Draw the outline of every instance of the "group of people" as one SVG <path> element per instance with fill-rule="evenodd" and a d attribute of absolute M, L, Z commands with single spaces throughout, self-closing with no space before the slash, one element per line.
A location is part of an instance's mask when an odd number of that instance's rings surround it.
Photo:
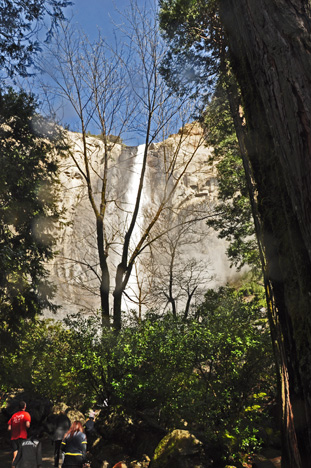
<path fill-rule="evenodd" d="M 56 426 L 53 437 L 54 443 L 54 466 L 58 468 L 60 456 L 61 451 L 63 455 L 63 462 L 62 467 L 67 468 L 83 468 L 88 466 L 86 461 L 87 443 L 87 438 L 82 425 L 80 421 L 75 421 L 71 424 L 69 418 L 62 412 L 57 418 Z M 28 432 L 31 422 L 31 416 L 26 410 L 26 403 L 22 400 L 19 404 L 19 411 L 13 414 L 8 423 L 8 430 L 11 431 L 11 442 L 13 453 L 13 459 L 12 466 L 18 468 L 41 468 L 42 462 L 42 456 L 41 443 L 35 435 L 28 438 Z M 89 419 L 86 424 L 86 432 L 94 430 L 94 420 L 95 414 L 92 412 Z"/>

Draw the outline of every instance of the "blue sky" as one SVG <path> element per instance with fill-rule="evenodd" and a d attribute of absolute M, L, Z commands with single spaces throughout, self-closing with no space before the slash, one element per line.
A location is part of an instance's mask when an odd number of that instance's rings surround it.
<path fill-rule="evenodd" d="M 113 31 L 115 28 L 114 22 L 118 24 L 123 21 L 119 12 L 124 12 L 130 5 L 130 0 L 72 0 L 74 4 L 65 10 L 65 15 L 73 24 L 77 24 L 78 28 L 83 30 L 92 41 L 98 37 L 98 28 L 101 32 L 101 35 L 109 42 L 113 43 Z M 71 107 L 64 105 L 63 110 L 62 123 L 70 126 L 70 129 L 80 131 L 79 121 Z M 136 0 L 137 6 L 142 6 L 148 4 L 148 0 Z M 135 145 L 139 142 L 136 136 L 135 141 Z M 91 131 L 96 131 L 90 128 Z"/>
<path fill-rule="evenodd" d="M 95 38 L 98 28 L 102 31 L 104 37 L 108 40 L 111 36 L 114 27 L 111 20 L 118 21 L 119 15 L 117 11 L 118 8 L 121 12 L 128 7 L 131 0 L 75 0 L 73 6 L 66 8 L 66 14 L 69 18 L 73 14 L 73 21 L 77 23 L 91 38 Z M 137 4 L 140 5 L 144 4 L 144 0 L 137 0 Z"/>

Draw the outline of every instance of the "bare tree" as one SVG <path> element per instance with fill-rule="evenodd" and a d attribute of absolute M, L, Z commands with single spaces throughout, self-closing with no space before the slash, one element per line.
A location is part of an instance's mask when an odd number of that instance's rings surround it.
<path fill-rule="evenodd" d="M 165 139 L 172 130 L 186 122 L 190 115 L 184 101 L 174 97 L 159 73 L 159 67 L 165 49 L 159 35 L 155 11 L 139 10 L 134 0 L 124 18 L 125 22 L 119 31 L 123 36 L 122 46 L 110 47 L 100 36 L 92 45 L 83 35 L 72 30 L 68 25 L 64 26 L 53 51 L 44 67 L 54 84 L 54 93 L 71 105 L 77 115 L 80 126 L 80 134 L 75 134 L 69 153 L 86 191 L 95 221 L 96 250 L 98 257 L 94 262 L 85 262 L 84 266 L 92 271 L 99 284 L 103 326 L 110 326 L 110 292 L 113 296 L 113 327 L 118 330 L 121 326 L 121 302 L 137 259 L 156 241 L 175 226 L 166 227 L 165 218 L 168 207 L 172 208 L 172 201 L 179 185 L 189 171 L 198 149 L 204 145 L 204 136 L 202 132 L 194 138 L 190 147 L 191 132 L 188 126 L 186 131 L 181 130 L 176 138 L 171 141 L 169 147 L 162 145 L 155 158 L 153 151 L 154 143 L 160 139 Z M 120 179 L 122 162 L 117 154 L 122 135 L 130 130 L 140 135 L 145 143 L 139 147 L 140 159 L 134 170 L 137 183 L 129 195 L 129 185 Z M 144 194 L 148 189 L 146 182 L 150 166 L 154 167 L 153 174 L 162 188 L 145 213 L 142 205 Z M 95 126 L 101 131 L 96 143 L 88 137 L 89 129 Z M 126 158 L 137 160 L 138 154 L 133 155 L 129 148 Z M 111 286 L 112 276 L 116 282 Z M 98 165 L 98 154 L 102 163 Z M 126 179 L 132 174 L 126 173 Z"/>
<path fill-rule="evenodd" d="M 195 205 L 191 204 L 185 208 L 174 213 L 170 211 L 167 221 L 167 226 L 173 226 L 173 230 L 168 230 L 161 238 L 160 242 L 153 243 L 150 248 L 150 260 L 148 264 L 149 277 L 153 279 L 149 294 L 149 304 L 164 309 L 169 306 L 174 317 L 183 313 L 184 318 L 187 318 L 193 301 L 202 299 L 207 283 L 213 279 L 211 272 L 211 266 L 207 255 L 200 251 L 204 237 L 206 237 L 206 229 L 205 220 L 211 211 L 204 201 Z"/>

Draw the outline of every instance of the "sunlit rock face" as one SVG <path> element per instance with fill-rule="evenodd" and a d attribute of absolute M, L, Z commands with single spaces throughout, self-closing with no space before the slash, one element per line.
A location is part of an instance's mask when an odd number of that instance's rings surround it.
<path fill-rule="evenodd" d="M 206 226 L 206 218 L 211 215 L 217 195 L 216 167 L 210 162 L 211 150 L 204 143 L 203 131 L 198 124 L 189 125 L 163 142 L 151 144 L 148 153 L 147 166 L 138 218 L 130 245 L 130 254 L 166 196 L 172 192 L 164 210 L 148 238 L 158 237 L 157 241 L 151 244 L 151 248 L 146 248 L 137 261 L 128 285 L 123 310 L 138 309 L 145 309 L 165 306 L 165 284 L 170 254 L 175 249 L 175 265 L 172 273 L 176 276 L 175 294 L 181 307 L 185 297 L 178 292 L 184 281 L 190 285 L 189 275 L 200 283 L 192 302 L 199 301 L 206 289 L 225 283 L 238 274 L 231 269 L 225 253 L 226 245 L 224 241 L 217 239 L 217 234 Z M 99 278 L 100 271 L 98 262 L 95 215 L 91 205 L 85 180 L 86 172 L 83 162 L 84 158 L 81 134 L 68 132 L 71 147 L 70 154 L 61 161 L 61 204 L 66 209 L 65 222 L 58 232 L 57 255 L 49 267 L 51 280 L 57 287 L 55 302 L 62 306 L 59 312 L 59 318 L 82 310 L 89 312 L 100 309 Z M 120 258 L 124 235 L 131 219 L 138 189 L 145 145 L 129 147 L 116 140 L 109 144 L 109 168 L 107 180 L 107 201 L 105 235 L 109 244 L 109 260 L 111 292 L 115 285 L 114 272 Z M 104 170 L 104 142 L 98 137 L 88 136 L 87 140 L 90 175 L 96 207 L 100 207 Z M 189 226 L 182 233 L 180 226 Z M 193 218 L 201 219 L 193 225 Z"/>

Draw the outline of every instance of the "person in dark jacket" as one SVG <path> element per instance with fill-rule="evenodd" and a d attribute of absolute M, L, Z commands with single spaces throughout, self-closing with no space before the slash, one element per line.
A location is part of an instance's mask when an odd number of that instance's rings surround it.
<path fill-rule="evenodd" d="M 55 430 L 53 435 L 54 449 L 54 467 L 58 468 L 59 464 L 60 453 L 61 445 L 62 440 L 65 434 L 69 429 L 71 424 L 70 420 L 67 415 L 63 412 L 62 412 L 57 415 L 55 422 L 56 425 Z"/>
<path fill-rule="evenodd" d="M 19 447 L 17 454 L 12 464 L 13 467 L 20 468 L 41 468 L 42 462 L 42 454 L 41 443 L 35 435 L 29 438 L 22 440 Z"/>
<path fill-rule="evenodd" d="M 69 429 L 66 433 L 61 444 L 61 449 L 64 455 L 64 461 L 62 466 L 67 468 L 82 468 L 86 460 L 86 454 L 87 442 L 86 435 L 84 434 L 82 425 L 80 421 L 74 421 Z"/>
<path fill-rule="evenodd" d="M 95 413 L 94 411 L 90 411 L 89 413 L 89 417 L 85 424 L 85 432 L 88 439 L 90 435 L 91 437 L 95 432 Z"/>

